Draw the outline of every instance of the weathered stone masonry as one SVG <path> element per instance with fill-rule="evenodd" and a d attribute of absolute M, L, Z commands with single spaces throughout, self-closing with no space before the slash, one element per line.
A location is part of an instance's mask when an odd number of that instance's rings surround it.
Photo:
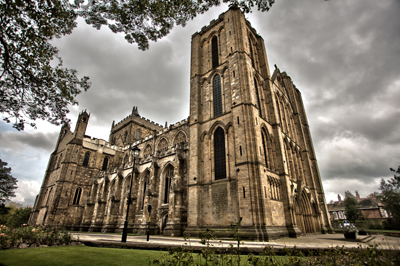
<path fill-rule="evenodd" d="M 36 200 L 29 223 L 60 225 L 77 230 L 102 231 L 121 231 L 126 213 L 126 206 L 133 164 L 129 149 L 130 145 L 137 145 L 141 151 L 133 172 L 133 202 L 130 208 L 129 227 L 130 232 L 145 232 L 149 215 L 145 207 L 149 203 L 153 208 L 150 227 L 152 234 L 174 235 L 197 234 L 206 228 L 211 228 L 220 236 L 231 235 L 230 225 L 242 219 L 239 232 L 246 238 L 264 240 L 287 236 L 295 237 L 303 233 L 324 232 L 331 230 L 321 179 L 301 95 L 289 76 L 276 67 L 271 77 L 263 40 L 251 26 L 239 10 L 231 9 L 192 36 L 190 87 L 190 117 L 166 128 L 139 116 L 136 106 L 130 115 L 116 125 L 113 121 L 109 142 L 84 135 L 90 115 L 85 111 L 80 114 L 73 133 L 67 125 L 62 128 L 54 151 L 51 155 L 40 192 Z"/>

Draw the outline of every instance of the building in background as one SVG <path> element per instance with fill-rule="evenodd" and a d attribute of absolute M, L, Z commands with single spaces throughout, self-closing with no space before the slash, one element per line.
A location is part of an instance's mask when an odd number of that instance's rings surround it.
<path fill-rule="evenodd" d="M 128 218 L 130 232 L 145 232 L 149 218 L 145 205 L 152 204 L 150 228 L 152 234 L 175 235 L 189 234 L 195 235 L 206 228 L 212 228 L 217 236 L 231 236 L 231 224 L 241 222 L 239 231 L 243 238 L 265 240 L 287 236 L 296 237 L 304 233 L 329 232 L 331 228 L 320 175 L 301 94 L 287 74 L 276 67 L 271 76 L 263 40 L 239 10 L 232 8 L 192 35 L 190 85 L 190 117 L 168 127 L 159 125 L 140 116 L 135 107 L 130 115 L 118 123 L 113 122 L 108 142 L 84 135 L 90 116 L 85 110 L 79 115 L 75 130 L 71 131 L 68 125 L 62 127 L 55 149 L 50 158 L 41 189 L 36 201 L 30 220 L 30 224 L 49 224 L 63 226 L 73 230 L 120 232 L 126 217 L 127 197 L 131 178 L 133 178 L 133 201 Z M 132 172 L 132 157 L 129 149 L 133 145 L 142 150 Z"/>
<path fill-rule="evenodd" d="M 359 205 L 359 209 L 362 213 L 365 219 L 371 221 L 375 225 L 381 224 L 381 222 L 390 218 L 390 216 L 384 208 L 384 206 L 379 200 L 375 198 L 374 193 L 365 198 L 361 198 L 357 191 L 355 197 L 357 200 Z M 338 193 L 338 201 L 332 201 L 327 204 L 330 220 L 334 228 L 339 228 L 342 221 L 343 220 L 347 219 L 345 213 L 345 207 L 344 201 Z"/>

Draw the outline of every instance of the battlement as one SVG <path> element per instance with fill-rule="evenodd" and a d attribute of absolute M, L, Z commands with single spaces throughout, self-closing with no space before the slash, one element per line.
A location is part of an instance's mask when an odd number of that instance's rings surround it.
<path fill-rule="evenodd" d="M 158 136 L 168 131 L 176 128 L 180 126 L 182 126 L 188 123 L 189 119 L 189 117 L 186 119 L 184 119 L 174 124 L 172 124 L 167 128 L 162 128 L 164 129 L 160 131 L 157 133 L 157 137 Z"/>
<path fill-rule="evenodd" d="M 200 32 L 196 32 L 192 35 L 192 39 L 193 38 L 197 35 L 199 34 L 202 35 L 206 32 L 212 27 L 214 26 L 219 22 L 223 21 L 223 18 L 226 12 L 221 14 L 220 14 L 218 18 L 219 19 L 215 19 L 211 20 L 209 25 L 202 27 Z"/>
<path fill-rule="evenodd" d="M 162 130 L 163 128 L 163 126 L 155 122 L 140 116 L 141 115 L 134 115 L 130 114 L 118 123 L 112 125 L 112 127 L 111 132 L 115 132 L 126 126 L 129 123 L 133 121 L 134 122 L 138 123 L 138 124 L 151 129 L 152 130 Z"/>
<path fill-rule="evenodd" d="M 92 138 L 89 136 L 85 135 L 84 141 L 87 143 L 89 143 L 98 146 L 104 147 L 117 151 L 122 151 L 123 149 L 123 148 L 117 145 L 113 145 L 110 143 L 102 139 Z"/>

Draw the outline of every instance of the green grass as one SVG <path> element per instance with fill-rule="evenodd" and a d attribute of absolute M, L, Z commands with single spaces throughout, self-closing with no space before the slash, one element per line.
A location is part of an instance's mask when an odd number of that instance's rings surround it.
<path fill-rule="evenodd" d="M 0 250 L 0 265 L 9 266 L 35 266 L 47 266 L 45 265 L 54 266 L 81 265 L 85 266 L 120 265 L 149 265 L 149 259 L 152 261 L 165 252 L 157 251 L 125 249 L 88 247 L 86 246 L 64 246 L 62 247 L 32 248 L 28 249 L 22 249 Z"/>
<path fill-rule="evenodd" d="M 149 261 L 152 261 L 169 252 L 164 251 L 156 251 L 133 249 L 100 248 L 96 247 L 77 246 L 64 246 L 60 247 L 35 248 L 25 249 L 20 249 L 0 250 L 0 266 L 55 266 L 65 266 L 70 265 L 77 266 L 96 265 L 94 266 L 131 265 L 135 266 L 145 265 L 149 265 Z M 275 256 L 273 257 L 274 261 L 279 263 L 286 262 L 290 258 L 286 257 Z M 241 255 L 241 265 L 250 265 L 247 262 L 247 255 Z M 198 263 L 201 255 L 196 253 L 194 257 L 195 262 Z M 204 262 L 204 258 L 200 260 Z"/>

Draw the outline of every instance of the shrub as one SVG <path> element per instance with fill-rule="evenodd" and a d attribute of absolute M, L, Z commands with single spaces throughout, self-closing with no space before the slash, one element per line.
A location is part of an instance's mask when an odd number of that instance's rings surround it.
<path fill-rule="evenodd" d="M 17 228 L 10 228 L 4 225 L 0 225 L 0 249 L 5 249 L 9 248 L 18 247 L 23 244 L 27 245 L 28 247 L 33 246 L 38 246 L 45 245 L 50 246 L 68 244 L 72 243 L 72 237 L 68 231 L 62 230 L 56 227 L 48 226 L 29 226 L 24 224 Z"/>

